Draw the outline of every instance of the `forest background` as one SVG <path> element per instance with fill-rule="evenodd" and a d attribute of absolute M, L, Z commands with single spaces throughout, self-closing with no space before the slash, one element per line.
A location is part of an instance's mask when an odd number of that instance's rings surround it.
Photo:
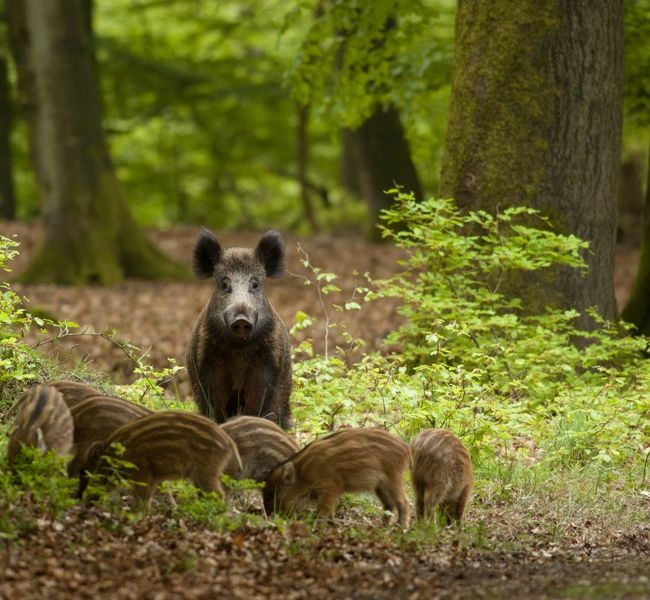
<path fill-rule="evenodd" d="M 2 427 L 9 430 L 14 398 L 28 381 L 73 376 L 154 408 L 192 408 L 180 363 L 193 321 L 209 293 L 209 285 L 188 281 L 191 243 L 201 225 L 215 229 L 227 245 L 253 245 L 263 229 L 278 228 L 288 241 L 290 277 L 267 291 L 293 334 L 295 432 L 302 441 L 343 426 L 377 424 L 409 439 L 425 426 L 448 426 L 469 445 L 477 474 L 473 507 L 462 535 L 428 526 L 386 536 L 376 526 L 381 516 L 368 500 L 344 502 L 343 527 L 327 539 L 281 519 L 262 524 L 254 519 L 260 507 L 238 504 L 234 514 L 216 500 L 197 504 L 188 488 L 176 489 L 179 507 L 158 506 L 151 514 L 125 512 L 107 495 L 91 517 L 69 502 L 66 478 L 52 478 L 49 464 L 18 482 L 4 477 L 0 534 L 8 541 L 6 593 L 48 578 L 69 592 L 74 558 L 103 548 L 60 534 L 67 519 L 93 540 L 99 529 L 113 529 L 108 544 L 129 547 L 131 522 L 141 534 L 150 525 L 164 556 L 173 555 L 176 542 L 167 528 L 227 550 L 217 563 L 207 563 L 192 541 L 169 574 L 147 572 L 161 557 L 133 566 L 140 586 L 180 586 L 209 576 L 227 591 L 239 590 L 230 551 L 249 553 L 242 569 L 256 570 L 249 554 L 283 565 L 288 547 L 312 561 L 300 567 L 325 576 L 340 594 L 359 584 L 339 563 L 377 549 L 357 576 L 373 592 L 427 595 L 444 581 L 452 587 L 457 574 L 472 573 L 468 596 L 485 586 L 493 569 L 513 582 L 507 593 L 523 598 L 535 585 L 563 587 L 574 581 L 569 564 L 586 561 L 581 594 L 609 586 L 628 594 L 647 593 L 650 427 L 646 333 L 650 328 L 650 230 L 643 217 L 650 198 L 650 3 L 646 0 L 558 3 L 447 0 L 261 2 L 181 0 L 5 1 L 0 26 L 0 206 L 3 236 L 17 234 L 21 253 L 4 237 L 0 266 L 16 269 L 2 295 Z M 629 301 L 617 306 L 614 294 L 614 256 L 616 244 L 641 258 Z M 48 534 L 32 567 L 15 540 L 38 540 L 40 513 Z M 49 565 L 48 544 L 72 549 Z M 264 585 L 285 590 L 284 572 Z M 85 574 L 97 585 L 107 578 L 89 568 Z M 368 535 L 353 525 L 367 512 Z M 374 577 L 388 563 L 387 580 Z M 206 539 L 205 524 L 219 533 Z"/>

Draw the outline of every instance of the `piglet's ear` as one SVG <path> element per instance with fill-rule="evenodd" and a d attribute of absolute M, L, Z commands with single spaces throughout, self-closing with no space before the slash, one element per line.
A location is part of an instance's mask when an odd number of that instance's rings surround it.
<path fill-rule="evenodd" d="M 255 250 L 255 258 L 264 266 L 267 277 L 277 278 L 282 276 L 284 272 L 284 246 L 280 234 L 276 231 L 268 231 L 260 240 Z"/>
<path fill-rule="evenodd" d="M 209 278 L 213 276 L 215 267 L 222 255 L 222 249 L 215 235 L 210 231 L 203 228 L 195 244 L 193 252 L 193 271 L 196 277 L 203 279 Z"/>

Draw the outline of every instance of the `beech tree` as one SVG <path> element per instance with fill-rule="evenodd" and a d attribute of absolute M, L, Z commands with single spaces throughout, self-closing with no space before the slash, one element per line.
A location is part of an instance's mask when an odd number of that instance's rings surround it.
<path fill-rule="evenodd" d="M 591 244 L 584 257 L 589 268 L 585 275 L 570 269 L 555 269 L 543 279 L 517 281 L 516 286 L 531 307 L 540 308 L 549 303 L 583 310 L 594 305 L 604 317 L 615 318 L 617 313 L 613 287 L 613 274 L 616 225 L 616 205 L 620 160 L 623 84 L 624 0 L 558 2 L 554 0 L 525 0 L 515 3 L 504 0 L 459 0 L 457 6 L 455 61 L 446 145 L 441 177 L 441 194 L 455 198 L 462 207 L 494 211 L 509 205 L 527 205 L 540 209 L 561 232 L 574 234 Z"/>
<path fill-rule="evenodd" d="M 18 67 L 22 99 L 30 129 L 30 143 L 41 197 L 44 239 L 22 276 L 23 281 L 80 284 L 88 282 L 113 283 L 126 276 L 146 278 L 182 276 L 185 270 L 170 261 L 149 243 L 129 212 L 113 167 L 102 127 L 100 94 L 90 36 L 88 1 L 83 0 L 26 0 L 6 3 L 12 50 Z"/>
<path fill-rule="evenodd" d="M 310 25 L 288 75 L 294 95 L 302 103 L 318 109 L 335 126 L 342 127 L 342 147 L 340 168 L 341 182 L 350 192 L 361 197 L 367 204 L 369 229 L 375 237 L 379 235 L 376 225 L 380 211 L 392 205 L 393 197 L 384 192 L 398 185 L 422 198 L 422 187 L 412 155 L 407 133 L 401 119 L 409 99 L 432 86 L 439 87 L 440 81 L 431 82 L 428 67 L 423 64 L 428 45 L 420 42 L 426 38 L 423 33 L 434 18 L 434 9 L 408 0 L 352 3 L 324 0 L 317 3 Z M 428 65 L 438 66 L 440 60 L 427 56 Z"/>
<path fill-rule="evenodd" d="M 368 207 L 369 221 L 371 225 L 378 223 L 380 211 L 390 207 L 393 201 L 392 196 L 385 193 L 389 189 L 394 188 L 396 184 L 402 186 L 406 191 L 413 192 L 416 198 L 420 199 L 422 195 L 421 185 L 412 159 L 408 142 L 397 109 L 392 106 L 385 108 L 378 106 L 370 117 L 355 129 L 345 130 L 343 136 L 342 179 L 350 191 L 357 193 L 363 198 Z"/>

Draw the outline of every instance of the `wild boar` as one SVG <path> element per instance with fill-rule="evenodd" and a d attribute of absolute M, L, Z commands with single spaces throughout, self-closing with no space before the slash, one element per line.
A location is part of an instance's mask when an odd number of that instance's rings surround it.
<path fill-rule="evenodd" d="M 440 509 L 447 525 L 454 520 L 460 522 L 469 499 L 473 481 L 472 465 L 468 451 L 460 440 L 450 431 L 443 429 L 425 429 L 412 442 L 412 458 L 411 473 L 416 496 L 416 518 L 424 518 L 431 515 L 436 508 Z"/>
<path fill-rule="evenodd" d="M 102 392 L 84 383 L 70 380 L 62 380 L 58 381 L 52 381 L 45 384 L 56 388 L 63 396 L 63 398 L 69 408 L 71 408 L 80 402 L 94 396 L 103 396 Z"/>
<path fill-rule="evenodd" d="M 269 420 L 257 417 L 239 416 L 230 419 L 221 426 L 224 432 L 232 438 L 238 449 L 242 467 L 238 465 L 235 456 L 224 472 L 235 479 L 252 479 L 259 482 L 265 481 L 272 470 L 280 463 L 299 451 L 299 447 L 295 439 L 277 425 Z"/>
<path fill-rule="evenodd" d="M 330 517 L 341 494 L 348 492 L 374 492 L 386 510 L 394 511 L 397 507 L 399 525 L 405 526 L 408 519 L 408 504 L 404 492 L 403 474 L 410 457 L 409 445 L 385 430 L 374 428 L 360 428 L 341 431 L 322 439 L 313 442 L 275 468 L 267 480 L 263 492 L 265 509 L 268 515 L 277 510 L 281 512 L 293 512 L 303 500 L 317 498 L 319 515 L 323 517 Z"/>
<path fill-rule="evenodd" d="M 261 238 L 254 250 L 241 248 L 222 249 L 215 235 L 204 229 L 198 237 L 193 253 L 193 266 L 196 277 L 214 280 L 214 292 L 195 323 L 186 357 L 186 364 L 199 412 L 222 424 L 230 417 L 242 414 L 267 418 L 277 423 L 285 430 L 290 427 L 291 356 L 287 330 L 266 296 L 264 290 L 264 279 L 281 277 L 283 273 L 284 245 L 278 233 L 270 230 Z"/>
<path fill-rule="evenodd" d="M 141 417 L 126 424 L 115 431 L 103 442 L 99 442 L 89 449 L 86 462 L 82 467 L 78 497 L 82 496 L 88 482 L 87 473 L 92 470 L 105 475 L 107 467 L 101 465 L 101 455 L 116 456 L 112 444 L 119 443 L 126 449 L 120 459 L 133 463 L 134 469 L 125 473 L 127 478 L 142 483 L 133 489 L 137 496 L 149 503 L 159 484 L 165 480 L 186 479 L 204 491 L 224 493 L 220 478 L 225 467 L 234 456 L 238 457 L 237 447 L 229 436 L 213 421 L 205 417 L 181 411 L 162 411 Z"/>
<path fill-rule="evenodd" d="M 152 414 L 150 410 L 143 406 L 135 404 L 119 398 L 97 395 L 74 405 L 70 410 L 74 424 L 74 457 L 68 466 L 68 475 L 77 476 L 91 446 L 106 439 L 121 426 L 140 417 Z"/>
<path fill-rule="evenodd" d="M 30 390 L 24 392 L 17 404 L 18 408 L 14 423 L 14 429 L 10 437 L 8 445 L 8 460 L 11 464 L 18 454 L 22 445 L 36 447 L 45 452 L 51 450 L 60 455 L 65 455 L 71 452 L 73 445 L 73 421 L 69 410 L 63 399 L 61 393 L 51 386 L 37 385 Z"/>

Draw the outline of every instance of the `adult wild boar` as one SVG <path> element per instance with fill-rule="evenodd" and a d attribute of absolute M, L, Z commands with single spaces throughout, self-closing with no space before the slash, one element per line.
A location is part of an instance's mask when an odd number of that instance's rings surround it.
<path fill-rule="evenodd" d="M 265 295 L 264 282 L 266 277 L 278 278 L 283 274 L 284 246 L 279 234 L 272 230 L 263 235 L 255 249 L 239 248 L 223 250 L 214 233 L 204 229 L 197 239 L 193 253 L 193 267 L 196 277 L 214 280 L 214 292 L 196 321 L 187 352 L 186 363 L 194 394 L 200 413 L 222 423 L 230 417 L 241 414 L 266 417 L 286 429 L 290 426 L 291 356 L 288 335 L 284 325 Z"/>

